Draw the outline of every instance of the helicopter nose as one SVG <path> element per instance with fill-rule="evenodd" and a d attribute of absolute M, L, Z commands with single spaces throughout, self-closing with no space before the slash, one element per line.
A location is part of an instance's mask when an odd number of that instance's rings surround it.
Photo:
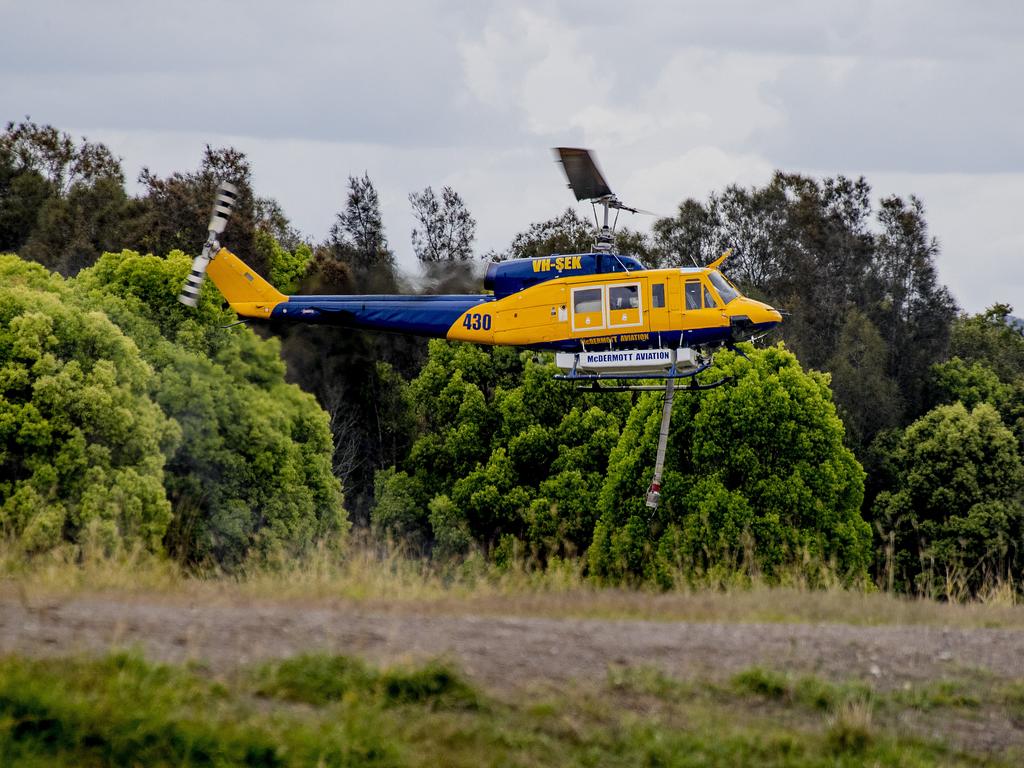
<path fill-rule="evenodd" d="M 751 312 L 751 319 L 755 321 L 758 325 L 772 327 L 782 321 L 782 313 L 769 304 L 758 301 L 752 301 L 754 311 Z"/>

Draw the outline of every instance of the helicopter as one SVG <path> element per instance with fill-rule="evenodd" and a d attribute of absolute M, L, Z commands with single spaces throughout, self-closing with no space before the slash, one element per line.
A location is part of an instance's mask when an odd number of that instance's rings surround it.
<path fill-rule="evenodd" d="M 510 260 L 490 264 L 483 282 L 487 293 L 446 295 L 284 295 L 228 250 L 220 247 L 217 238 L 225 229 L 239 191 L 227 180 L 219 184 L 204 248 L 194 261 L 178 301 L 195 308 L 205 276 L 209 276 L 233 310 L 242 318 L 335 325 L 347 328 L 394 332 L 492 346 L 503 345 L 553 351 L 559 379 L 590 390 L 666 390 L 654 478 L 647 495 L 647 507 L 657 508 L 676 379 L 689 379 L 686 390 L 699 391 L 725 385 L 727 378 L 701 384 L 696 377 L 711 367 L 715 350 L 762 337 L 782 321 L 782 313 L 767 304 L 746 297 L 719 271 L 730 250 L 706 266 L 649 269 L 635 257 L 614 253 L 614 231 L 620 212 L 648 213 L 623 204 L 612 191 L 589 149 L 558 147 L 554 151 L 576 200 L 591 202 L 597 224 L 598 208 L 604 214 L 592 252 Z M 643 384 L 652 380 L 665 382 L 661 385 Z"/>

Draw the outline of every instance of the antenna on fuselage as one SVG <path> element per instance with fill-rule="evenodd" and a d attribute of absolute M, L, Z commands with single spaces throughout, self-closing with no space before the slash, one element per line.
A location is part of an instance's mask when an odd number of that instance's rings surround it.
<path fill-rule="evenodd" d="M 627 211 L 636 214 L 656 215 L 651 212 L 626 206 L 613 193 L 599 168 L 592 152 L 588 149 L 560 147 L 554 149 L 558 161 L 562 166 L 570 188 L 578 201 L 588 200 L 595 209 L 595 224 L 598 230 L 595 252 L 611 252 L 614 244 L 614 233 L 620 211 Z M 596 210 L 598 205 L 603 208 L 603 223 L 598 223 Z M 616 211 L 614 222 L 609 223 L 611 208 Z"/>

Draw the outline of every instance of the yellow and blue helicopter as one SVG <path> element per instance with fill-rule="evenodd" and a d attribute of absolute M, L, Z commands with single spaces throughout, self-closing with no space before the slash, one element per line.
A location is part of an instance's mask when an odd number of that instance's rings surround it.
<path fill-rule="evenodd" d="M 194 261 L 179 301 L 194 307 L 205 275 L 209 275 L 234 311 L 243 318 L 339 325 L 349 328 L 394 332 L 488 345 L 507 345 L 554 351 L 560 379 L 595 388 L 628 389 L 662 389 L 637 380 L 665 379 L 665 407 L 654 482 L 647 503 L 656 506 L 675 379 L 690 379 L 689 391 L 723 385 L 725 379 L 702 385 L 695 377 L 710 367 L 714 350 L 764 335 L 781 322 L 781 313 L 769 305 L 745 297 L 719 270 L 729 251 L 705 267 L 649 269 L 634 257 L 613 253 L 614 222 L 609 223 L 610 211 L 641 212 L 622 204 L 611 190 L 589 150 L 559 147 L 555 151 L 578 202 L 586 200 L 604 213 L 593 252 L 511 260 L 490 264 L 483 284 L 488 293 L 465 295 L 284 295 L 218 243 L 234 204 L 238 189 L 226 181 L 219 186 L 205 249 Z"/>
<path fill-rule="evenodd" d="M 207 246 L 195 262 L 179 300 L 194 307 L 204 277 L 207 273 L 239 317 L 335 325 L 369 330 L 394 332 L 488 345 L 505 345 L 556 351 L 556 364 L 566 372 L 560 378 L 582 382 L 609 380 L 692 378 L 710 366 L 712 350 L 764 334 L 782 321 L 779 311 L 745 296 L 718 270 L 729 252 L 705 267 L 648 269 L 634 257 L 613 253 L 609 210 L 630 210 L 613 195 L 589 151 L 562 147 L 556 150 L 578 200 L 589 200 L 604 209 L 604 219 L 593 252 L 491 263 L 484 281 L 485 294 L 435 295 L 283 295 L 229 251 L 217 248 L 216 235 L 222 233 L 238 190 L 229 184 L 221 184 Z"/>

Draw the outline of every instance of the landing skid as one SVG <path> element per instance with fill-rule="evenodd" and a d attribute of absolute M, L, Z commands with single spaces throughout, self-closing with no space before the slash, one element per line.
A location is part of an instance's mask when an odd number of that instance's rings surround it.
<path fill-rule="evenodd" d="M 692 392 L 713 389 L 730 381 L 732 377 L 725 377 L 710 383 L 699 383 L 695 377 L 712 367 L 713 359 L 707 355 L 697 366 L 680 369 L 674 364 L 667 370 L 655 370 L 631 373 L 581 373 L 574 368 L 566 373 L 553 376 L 557 380 L 568 381 L 574 384 L 574 391 L 581 393 L 607 391 L 654 391 L 669 390 L 669 386 L 678 380 L 688 379 L 689 383 L 678 388 Z M 666 384 L 632 384 L 626 382 L 664 380 Z"/>
<path fill-rule="evenodd" d="M 614 383 L 617 379 L 610 377 L 586 382 L 578 382 L 574 388 L 574 392 L 581 394 L 597 392 L 645 391 L 661 391 L 665 390 L 665 385 L 618 384 Z M 678 385 L 676 389 L 686 392 L 704 391 L 719 387 L 731 381 L 733 377 L 729 376 L 710 383 L 701 383 L 692 378 L 688 385 Z M 607 381 L 613 382 L 606 385 L 600 382 Z M 668 380 L 673 380 L 684 377 L 673 377 Z"/>
<path fill-rule="evenodd" d="M 653 370 L 640 373 L 579 373 L 574 369 L 564 374 L 557 374 L 553 377 L 558 380 L 575 381 L 627 380 L 680 379 L 691 378 L 703 372 L 712 366 L 712 361 L 709 359 L 695 368 L 679 371 L 674 367 L 667 371 L 661 371 Z"/>

